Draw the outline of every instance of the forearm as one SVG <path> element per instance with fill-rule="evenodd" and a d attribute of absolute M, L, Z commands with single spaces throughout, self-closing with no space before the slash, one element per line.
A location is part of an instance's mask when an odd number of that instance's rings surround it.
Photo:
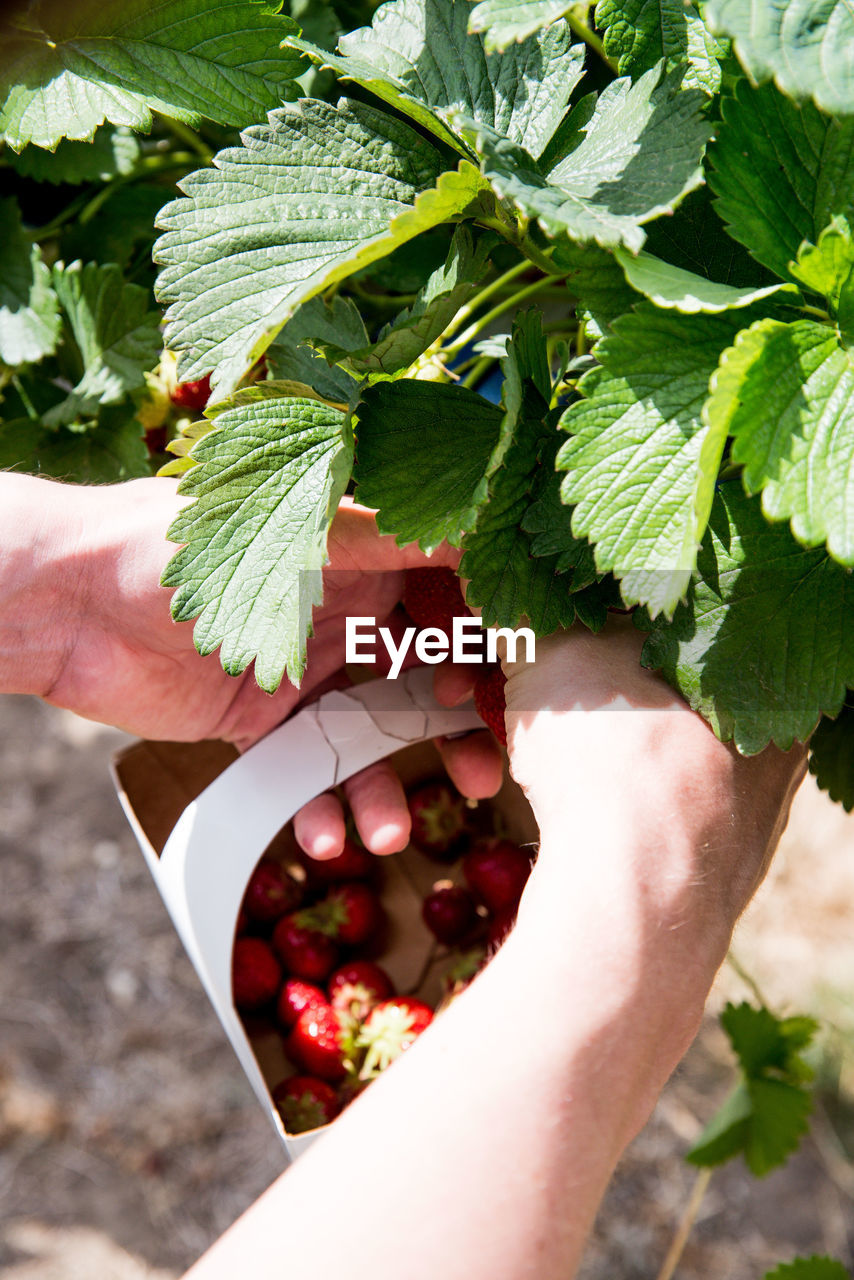
<path fill-rule="evenodd" d="M 630 853 L 623 830 L 614 845 L 614 878 L 623 864 L 622 888 L 611 894 L 611 875 L 600 878 L 601 892 L 566 894 L 551 872 L 571 851 L 546 847 L 526 893 L 518 926 L 490 965 L 399 1062 L 337 1120 L 327 1135 L 285 1174 L 191 1273 L 193 1280 L 229 1280 L 242 1267 L 260 1280 L 296 1275 L 311 1280 L 344 1271 L 354 1280 L 400 1275 L 412 1280 L 490 1276 L 500 1280 L 569 1280 L 618 1155 L 646 1118 L 661 1088 L 693 1035 L 721 951 L 718 937 L 702 948 L 705 959 L 686 973 L 665 946 L 657 959 L 657 921 L 627 886 Z"/>

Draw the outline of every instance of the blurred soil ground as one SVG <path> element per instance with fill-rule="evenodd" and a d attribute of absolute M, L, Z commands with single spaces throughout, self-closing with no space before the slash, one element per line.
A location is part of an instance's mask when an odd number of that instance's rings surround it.
<path fill-rule="evenodd" d="M 0 1274 L 8 1280 L 165 1280 L 180 1275 L 276 1175 L 282 1164 L 276 1137 L 253 1097 L 175 935 L 113 792 L 107 764 L 126 737 L 26 698 L 0 698 Z M 768 1268 L 799 1253 L 826 1252 L 854 1265 L 854 823 L 806 782 L 771 874 L 741 926 L 734 945 L 735 956 L 777 1012 L 811 1012 L 825 1021 L 818 1053 L 817 1111 L 811 1135 L 785 1167 L 758 1183 L 737 1163 L 715 1173 L 676 1276 L 681 1280 L 760 1280 Z M 654 1117 L 626 1155 L 602 1209 L 582 1272 L 582 1280 L 655 1280 L 696 1175 L 681 1157 L 733 1083 L 732 1057 L 714 1016 L 728 999 L 750 998 L 749 988 L 729 965 L 721 973 L 701 1034 L 663 1096 Z"/>

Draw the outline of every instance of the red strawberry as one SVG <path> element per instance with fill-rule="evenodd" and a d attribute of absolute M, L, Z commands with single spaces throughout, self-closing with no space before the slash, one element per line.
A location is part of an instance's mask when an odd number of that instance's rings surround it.
<path fill-rule="evenodd" d="M 375 892 L 368 885 L 358 882 L 343 883 L 331 889 L 323 903 L 318 905 L 319 909 L 327 908 L 335 940 L 346 945 L 359 945 L 369 940 L 379 929 L 385 920 L 385 913 Z"/>
<path fill-rule="evenodd" d="M 447 781 L 438 781 L 424 784 L 412 790 L 407 797 L 412 824 L 411 841 L 423 852 L 439 861 L 452 861 L 457 857 L 466 829 L 466 812 L 464 800 Z"/>
<path fill-rule="evenodd" d="M 289 1058 L 305 1070 L 326 1080 L 335 1083 L 344 1079 L 347 1073 L 346 1063 L 349 1057 L 349 1030 L 344 1016 L 329 1006 L 304 1010 L 297 1021 L 286 1041 L 286 1051 Z"/>
<path fill-rule="evenodd" d="M 250 918 L 258 922 L 272 922 L 297 906 L 301 897 L 300 887 L 280 864 L 269 858 L 262 858 L 254 869 L 244 894 L 243 907 Z"/>
<path fill-rule="evenodd" d="M 175 387 L 170 396 L 172 403 L 177 406 L 193 410 L 203 410 L 207 404 L 211 393 L 210 376 L 208 375 L 199 380 L 179 383 Z"/>
<path fill-rule="evenodd" d="M 506 707 L 504 689 L 506 678 L 500 665 L 481 669 L 476 676 L 473 691 L 474 706 L 478 714 L 503 747 L 507 744 L 505 713 Z"/>
<path fill-rule="evenodd" d="M 277 922 L 272 935 L 272 945 L 290 974 L 315 982 L 322 982 L 337 964 L 338 950 L 333 940 L 317 930 L 304 926 L 298 918 L 302 912 L 284 916 Z"/>
<path fill-rule="evenodd" d="M 463 873 L 471 889 L 480 896 L 490 911 L 496 913 L 511 909 L 515 912 L 531 870 L 531 861 L 528 853 L 506 840 L 495 838 L 482 838 L 466 853 L 463 863 Z"/>
<path fill-rule="evenodd" d="M 267 943 L 258 938 L 240 937 L 235 940 L 232 956 L 232 993 L 235 1006 L 242 1010 L 256 1010 L 274 998 L 282 978 L 281 966 Z"/>
<path fill-rule="evenodd" d="M 168 436 L 166 424 L 147 428 L 144 434 L 144 440 L 149 456 L 153 457 L 157 455 L 165 452 Z"/>
<path fill-rule="evenodd" d="M 360 1079 L 370 1079 L 377 1075 L 404 1052 L 433 1020 L 433 1010 L 422 1001 L 406 996 L 396 996 L 377 1005 L 371 1012 L 363 1024 L 356 1041 L 356 1047 L 366 1049 L 364 1061 L 359 1073 Z"/>
<path fill-rule="evenodd" d="M 339 1113 L 341 1106 L 335 1089 L 325 1081 L 309 1075 L 292 1075 L 279 1083 L 272 1091 L 272 1096 L 281 1116 L 287 1133 L 296 1134 L 319 1128 L 328 1123 Z"/>
<path fill-rule="evenodd" d="M 329 1001 L 333 1007 L 360 1020 L 379 1002 L 393 995 L 394 989 L 391 979 L 381 967 L 369 960 L 355 960 L 338 968 L 330 977 L 327 986 Z"/>
<path fill-rule="evenodd" d="M 495 914 L 490 922 L 487 934 L 487 947 L 489 952 L 493 953 L 499 949 L 514 925 L 516 918 L 516 908 L 508 908 Z"/>
<path fill-rule="evenodd" d="M 323 1007 L 330 1003 L 321 987 L 298 978 L 288 978 L 280 989 L 277 1005 L 277 1015 L 281 1024 L 290 1029 L 306 1009 L 315 1009 Z"/>
<path fill-rule="evenodd" d="M 427 927 L 440 942 L 449 945 L 458 944 L 471 932 L 477 922 L 477 915 L 474 901 L 468 891 L 460 886 L 449 886 L 436 889 L 424 899 L 422 906 L 422 917 Z"/>
<path fill-rule="evenodd" d="M 402 603 L 407 613 L 420 628 L 437 627 L 451 636 L 454 616 L 469 616 L 469 612 L 465 605 L 462 597 L 459 578 L 450 568 L 428 568 L 407 570 Z"/>
<path fill-rule="evenodd" d="M 335 858 L 323 860 L 314 859 L 302 851 L 299 852 L 300 861 L 305 868 L 311 884 L 316 885 L 351 880 L 365 880 L 373 878 L 376 868 L 375 858 L 368 851 L 347 837 L 342 853 Z"/>

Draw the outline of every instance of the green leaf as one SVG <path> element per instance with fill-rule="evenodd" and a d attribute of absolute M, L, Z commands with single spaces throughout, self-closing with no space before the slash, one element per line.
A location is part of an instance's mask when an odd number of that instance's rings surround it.
<path fill-rule="evenodd" d="M 482 159 L 482 169 L 498 196 L 510 200 L 526 217 L 535 218 L 550 237 L 566 234 L 577 241 L 594 241 L 604 247 L 625 244 L 636 253 L 644 243 L 643 224 L 662 213 L 671 212 L 682 198 L 702 181 L 701 158 L 712 129 L 703 116 L 704 95 L 698 90 L 681 90 L 679 71 L 663 76 L 658 68 L 644 74 L 634 85 L 627 79 L 614 80 L 601 94 L 580 143 L 545 174 L 521 148 L 481 126 L 466 135 Z"/>
<path fill-rule="evenodd" d="M 60 328 L 57 298 L 51 286 L 50 271 L 43 262 L 37 245 L 31 244 L 22 229 L 18 207 L 14 199 L 0 200 L 0 361 L 12 366 L 38 361 L 55 350 Z"/>
<path fill-rule="evenodd" d="M 458 547 L 464 532 L 474 527 L 478 510 L 487 499 L 489 466 L 503 417 L 499 409 L 475 393 L 460 386 L 413 380 L 392 382 L 380 382 L 366 391 L 358 407 L 355 474 L 357 500 L 378 509 L 377 522 L 380 532 L 395 534 L 400 545 L 417 541 L 424 551 L 433 551 L 444 539 Z"/>
<path fill-rule="evenodd" d="M 468 33 L 469 5 L 463 0 L 393 0 L 376 11 L 372 25 L 340 38 L 338 57 L 297 38 L 287 41 L 290 47 L 305 52 L 319 64 L 362 86 L 452 147 L 467 153 L 453 119 L 460 113 L 539 156 L 564 115 L 571 93 L 583 75 L 584 45 L 571 46 L 571 31 L 566 23 L 558 22 L 499 57 L 488 57 L 481 35 Z"/>
<path fill-rule="evenodd" d="M 566 283 L 571 295 L 577 299 L 581 311 L 592 318 L 597 330 L 603 334 L 616 318 L 630 310 L 643 297 L 629 285 L 622 269 L 612 253 L 595 245 L 584 245 L 562 238 L 556 242 L 552 258 L 554 266 L 566 275 Z"/>
<path fill-rule="evenodd" d="M 844 564 L 854 564 L 854 484 L 847 465 L 854 448 L 854 359 L 840 346 L 834 329 L 805 319 L 786 324 L 766 318 L 738 335 L 734 347 L 723 353 L 707 410 L 708 419 L 733 436 L 732 461 L 744 467 L 743 478 L 747 493 L 762 492 L 762 509 L 769 520 L 789 520 L 793 534 L 803 545 L 813 547 L 826 542 L 830 553 Z"/>
<path fill-rule="evenodd" d="M 550 384 L 541 315 L 534 310 L 517 315 L 502 367 L 504 415 L 499 445 L 493 455 L 487 503 L 479 510 L 474 530 L 465 534 L 460 574 L 469 581 L 467 602 L 481 606 L 483 624 L 516 627 L 524 616 L 537 634 L 544 635 L 573 623 L 576 611 L 566 582 L 556 574 L 557 557 L 533 558 L 531 550 L 532 537 L 521 527 L 544 454 L 550 454 L 544 465 L 553 467 L 556 439 L 555 427 L 547 421 Z"/>
<path fill-rule="evenodd" d="M 854 707 L 846 704 L 835 719 L 823 717 L 810 741 L 809 770 L 815 777 L 820 788 L 828 793 L 831 799 L 842 804 L 847 813 L 854 810 Z"/>
<path fill-rule="evenodd" d="M 574 536 L 571 529 L 572 509 L 560 500 L 560 480 L 554 468 L 555 457 L 546 454 L 540 467 L 532 491 L 532 500 L 522 520 L 522 526 L 531 536 L 531 554 L 535 556 L 553 557 L 555 573 L 571 575 L 569 588 L 574 591 L 582 590 L 595 581 L 597 576 L 593 548 L 585 540 Z M 556 446 L 560 441 L 559 435 L 555 441 Z"/>
<path fill-rule="evenodd" d="M 798 1258 L 789 1263 L 782 1264 L 773 1270 L 766 1273 L 764 1280 L 851 1280 L 850 1272 L 839 1261 L 826 1256 L 813 1255 L 807 1258 Z"/>
<path fill-rule="evenodd" d="M 164 267 L 156 290 L 161 301 L 168 303 L 166 345 L 180 353 L 179 378 L 187 381 L 214 372 L 217 392 L 226 394 L 264 350 L 298 305 L 430 227 L 459 216 L 482 193 L 485 185 L 473 166 L 463 161 L 459 170 L 441 173 L 444 162 L 434 147 L 401 122 L 362 104 L 343 101 L 336 107 L 310 99 L 270 115 L 268 124 L 253 127 L 242 134 L 244 146 L 220 152 L 213 168 L 193 173 L 181 184 L 188 196 L 165 207 L 158 221 L 165 231 L 155 246 L 155 258 Z"/>
<path fill-rule="evenodd" d="M 109 483 L 151 475 L 151 468 L 140 425 L 127 405 L 105 409 L 97 422 L 87 424 L 83 430 L 49 429 L 27 418 L 0 422 L 0 470 L 22 469 L 27 472 L 83 484 Z"/>
<path fill-rule="evenodd" d="M 283 37 L 298 30 L 290 19 L 276 16 L 279 4 L 265 0 L 162 0 L 154 6 L 146 0 L 125 0 L 120 6 L 97 0 L 41 0 L 35 26 L 27 27 L 23 18 L 2 31 L 3 64 L 0 70 L 0 135 L 17 152 L 30 143 L 53 151 L 62 138 L 89 139 L 104 121 L 146 131 L 151 128 L 153 109 L 193 125 L 206 118 L 225 125 L 244 126 L 279 104 L 303 66 L 299 58 L 278 48 Z"/>
<path fill-rule="evenodd" d="M 131 173 L 139 157 L 140 149 L 137 139 L 128 129 L 105 127 L 97 130 L 91 142 L 61 141 L 53 153 L 29 144 L 19 155 L 10 150 L 8 157 L 10 164 L 21 176 L 57 184 L 81 185 L 89 182 L 104 181 Z"/>
<path fill-rule="evenodd" d="M 642 250 L 635 256 L 619 247 L 614 252 L 631 286 L 649 298 L 660 308 L 677 310 L 685 314 L 707 313 L 712 314 L 745 307 L 788 287 L 784 284 L 747 288 L 717 283 L 680 267 L 674 266 Z"/>
<path fill-rule="evenodd" d="M 826 111 L 841 115 L 854 113 L 854 89 L 851 72 L 854 55 L 854 12 L 847 0 L 707 0 L 705 14 L 712 29 L 733 39 L 737 57 L 755 82 L 774 79 L 781 90 L 795 99 L 812 98 Z"/>
<path fill-rule="evenodd" d="M 312 607 L 323 599 L 319 571 L 325 563 L 328 526 L 349 477 L 350 450 L 343 437 L 344 414 L 314 399 L 262 399 L 225 410 L 218 416 L 215 428 L 192 447 L 193 467 L 181 480 L 178 492 L 195 499 L 182 510 L 168 531 L 170 540 L 184 544 L 167 566 L 162 584 L 177 588 L 171 604 L 175 620 L 197 619 L 193 636 L 199 652 L 207 655 L 220 646 L 223 669 L 236 676 L 255 659 L 255 681 L 269 693 L 276 690 L 286 669 L 291 682 L 298 683 L 304 670 Z"/>
<path fill-rule="evenodd" d="M 158 314 L 149 308 L 149 293 L 141 287 L 124 281 L 119 266 L 77 263 L 68 265 L 58 264 L 53 268 L 53 284 L 66 319 L 65 342 L 72 338 L 78 362 L 79 380 L 64 401 L 45 414 L 44 421 L 50 426 L 82 420 L 97 413 L 97 405 L 116 403 L 130 391 L 144 385 L 144 373 L 156 366 L 162 346 Z"/>
<path fill-rule="evenodd" d="M 471 11 L 469 18 L 469 32 L 483 33 L 485 50 L 489 53 L 505 50 L 511 43 L 524 41 L 540 29 L 552 23 L 573 6 L 572 0 L 480 0 Z"/>
<path fill-rule="evenodd" d="M 602 366 L 585 375 L 578 387 L 587 398 L 568 407 L 560 426 L 572 434 L 558 455 L 558 468 L 570 472 L 563 482 L 563 501 L 575 505 L 573 532 L 595 543 L 597 567 L 619 578 L 626 603 L 642 603 L 669 616 L 687 589 L 711 505 L 726 433 L 702 418 L 709 382 L 723 348 L 735 332 L 735 323 L 726 317 L 683 317 L 657 311 L 646 303 L 616 322 L 611 333 L 596 349 Z"/>
<path fill-rule="evenodd" d="M 836 216 L 822 232 L 816 246 L 805 242 L 799 249 L 797 261 L 790 268 L 795 278 L 809 289 L 824 296 L 829 302 L 831 314 L 836 318 L 841 342 L 850 350 L 854 336 L 854 243 L 847 220 Z"/>
<path fill-rule="evenodd" d="M 155 219 L 163 203 L 164 189 L 159 185 L 135 182 L 112 187 L 108 198 L 95 215 L 85 223 L 75 222 L 65 228 L 60 240 L 61 255 L 65 261 L 82 260 L 117 264 L 125 269 L 138 254 L 150 259 L 149 249 L 156 236 L 154 225 Z"/>
<path fill-rule="evenodd" d="M 360 374 L 370 373 L 392 375 L 406 369 L 439 338 L 460 307 L 464 305 L 483 282 L 490 242 L 482 242 L 476 247 L 469 227 L 462 225 L 456 227 L 446 263 L 437 269 L 419 291 L 413 304 L 382 329 L 376 342 L 362 346 L 349 349 L 326 345 L 325 349 L 329 359 L 346 359 L 347 367 Z"/>
<path fill-rule="evenodd" d="M 728 235 L 715 207 L 709 185 L 704 185 L 687 195 L 672 217 L 659 218 L 648 226 L 645 250 L 670 264 L 704 277 L 708 280 L 736 287 L 754 288 L 777 282 L 771 272 L 756 262 L 746 248 Z"/>
<path fill-rule="evenodd" d="M 361 317 L 352 300 L 336 295 L 329 305 L 317 296 L 301 306 L 283 328 L 266 353 L 267 367 L 274 379 L 305 383 L 326 399 L 348 403 L 356 385 L 353 377 L 342 369 L 332 365 L 308 344 L 313 340 L 329 344 L 360 345 L 368 340 Z"/>
<path fill-rule="evenodd" d="M 617 64 L 619 73 L 637 76 L 663 58 L 671 65 L 686 64 L 685 86 L 701 88 L 711 95 L 720 89 L 721 73 L 718 61 L 725 51 L 707 29 L 694 4 L 678 0 L 599 0 L 595 12 L 596 26 L 604 32 L 605 51 Z"/>
<path fill-rule="evenodd" d="M 800 1055 L 801 1050 L 808 1046 L 819 1026 L 812 1018 L 798 1016 L 779 1020 L 766 1008 L 755 1009 L 744 1003 L 737 1006 L 729 1003 L 720 1018 L 739 1060 L 742 1079 L 686 1157 L 693 1163 L 711 1167 L 741 1153 L 754 1176 L 763 1176 L 784 1162 L 797 1147 L 806 1129 L 812 1099 L 802 1085 L 813 1074 Z"/>
<path fill-rule="evenodd" d="M 747 247 L 752 255 L 782 279 L 791 279 L 789 267 L 804 239 L 814 244 L 835 213 L 850 218 L 854 212 L 854 118 L 833 120 L 809 103 L 795 104 L 771 84 L 757 89 L 740 80 L 733 95 L 722 100 L 722 118 L 711 153 L 712 169 L 708 179 L 717 198 L 716 209 L 734 239 Z"/>
<path fill-rule="evenodd" d="M 658 668 L 725 741 L 731 738 L 743 754 L 756 754 L 772 740 L 783 749 L 810 737 L 822 713 L 833 716 L 840 712 L 848 685 L 854 685 L 854 581 L 851 574 L 821 551 L 802 548 L 784 526 L 768 524 L 757 500 L 745 496 L 740 480 L 719 485 L 688 601 L 676 610 L 672 623 L 654 622 L 641 658 L 645 667 Z"/>

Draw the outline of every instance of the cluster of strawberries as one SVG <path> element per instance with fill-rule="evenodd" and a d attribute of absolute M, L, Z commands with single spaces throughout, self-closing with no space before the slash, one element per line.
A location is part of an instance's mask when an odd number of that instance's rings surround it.
<path fill-rule="evenodd" d="M 288 1132 L 294 1134 L 327 1124 L 360 1091 L 413 1043 L 434 1017 L 434 1009 L 413 995 L 396 993 L 391 977 L 376 961 L 382 954 L 387 915 L 374 884 L 380 862 L 349 837 L 342 854 L 323 863 L 301 856 L 301 880 L 272 857 L 261 858 L 249 882 L 240 911 L 232 960 L 234 1006 L 245 1016 L 272 1015 L 283 1036 L 286 1056 L 299 1071 L 278 1083 L 272 1094 Z M 422 902 L 422 918 L 446 957 L 458 952 L 446 982 L 448 999 L 462 989 L 503 940 L 511 926 L 531 865 L 529 854 L 505 839 L 473 833 L 465 801 L 445 779 L 419 784 L 408 791 L 413 846 L 438 863 L 460 862 L 465 884 L 440 879 Z"/>

